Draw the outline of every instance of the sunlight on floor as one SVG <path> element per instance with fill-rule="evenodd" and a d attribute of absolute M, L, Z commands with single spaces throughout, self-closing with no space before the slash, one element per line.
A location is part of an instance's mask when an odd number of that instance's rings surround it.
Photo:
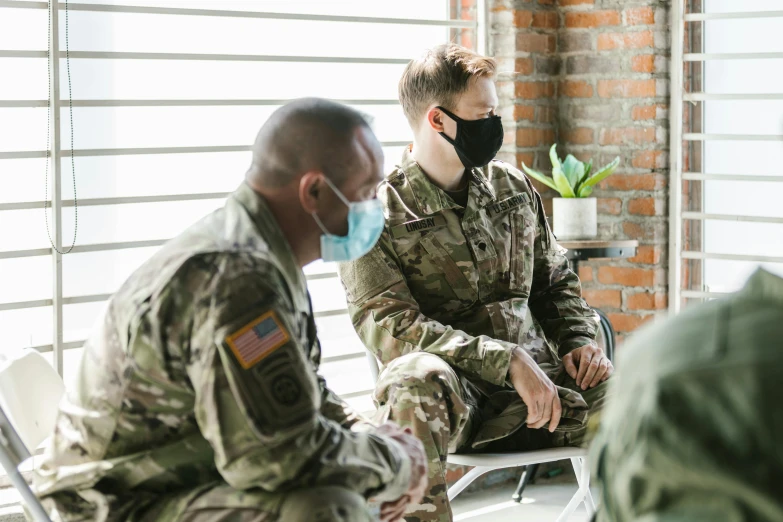
<path fill-rule="evenodd" d="M 520 504 L 511 500 L 511 496 L 514 490 L 514 484 L 489 490 L 466 494 L 457 498 L 453 503 L 454 517 L 455 522 L 536 522 L 554 522 L 560 514 L 576 490 L 576 484 L 557 484 L 529 485 Z M 584 506 L 580 505 L 568 522 L 589 522 Z M 593 496 L 597 499 L 597 492 L 593 489 Z"/>
<path fill-rule="evenodd" d="M 514 484 L 473 493 L 466 493 L 456 499 L 453 503 L 455 522 L 554 522 L 570 499 L 576 489 L 576 484 L 564 483 L 566 484 L 536 484 L 528 486 L 521 503 L 512 502 L 511 497 L 514 490 Z M 20 497 L 14 489 L 0 489 L 0 522 L 17 522 L 21 513 Z M 569 522 L 589 522 L 583 504 L 569 520 Z M 593 489 L 593 496 L 597 499 L 597 492 Z"/>

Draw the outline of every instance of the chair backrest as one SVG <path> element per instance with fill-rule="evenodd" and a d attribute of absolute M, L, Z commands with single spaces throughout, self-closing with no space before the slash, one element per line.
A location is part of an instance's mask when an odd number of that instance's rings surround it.
<path fill-rule="evenodd" d="M 30 350 L 25 350 L 0 360 L 0 463 L 7 474 L 11 482 L 21 495 L 29 514 L 35 522 L 51 522 L 43 507 L 18 469 L 19 465 L 30 457 L 32 452 L 52 433 L 60 400 L 64 392 L 64 385 L 59 375 L 40 353 Z"/>
<path fill-rule="evenodd" d="M 373 382 L 376 383 L 379 375 L 379 365 L 377 360 L 373 353 L 366 349 L 366 355 L 370 369 L 371 374 L 373 378 Z"/>
<path fill-rule="evenodd" d="M 64 393 L 64 385 L 60 376 L 39 352 L 32 350 L 23 350 L 0 362 L 0 406 L 28 450 L 32 453 L 53 431 L 60 400 Z"/>
<path fill-rule="evenodd" d="M 6 456 L 3 462 L 17 468 L 23 462 L 32 456 L 31 453 L 18 434 L 2 407 L 0 405 L 0 432 L 4 437 L 0 440 L 0 444 L 3 448 Z"/>

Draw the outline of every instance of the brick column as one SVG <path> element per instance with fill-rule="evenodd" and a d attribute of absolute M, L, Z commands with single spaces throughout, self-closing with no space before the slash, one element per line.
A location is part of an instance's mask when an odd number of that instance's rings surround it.
<path fill-rule="evenodd" d="M 668 88 L 669 38 L 667 20 L 668 1 L 654 0 L 493 0 L 490 5 L 491 48 L 501 67 L 498 87 L 507 138 L 500 158 L 518 165 L 523 161 L 545 171 L 551 168 L 547 152 L 555 140 L 562 158 L 569 152 L 584 160 L 591 158 L 598 167 L 618 156 L 622 159 L 617 172 L 594 191 L 599 207 L 599 238 L 638 239 L 641 245 L 634 259 L 583 263 L 580 272 L 587 301 L 606 312 L 621 337 L 655 316 L 667 306 L 666 283 L 668 129 Z M 541 190 L 546 199 L 553 197 L 553 191 Z"/>
<path fill-rule="evenodd" d="M 559 25 L 558 14 L 553 0 L 542 0 L 524 3 L 511 0 L 499 0 L 491 3 L 489 20 L 490 26 L 490 47 L 499 64 L 498 92 L 500 99 L 500 113 L 503 118 L 506 131 L 506 140 L 500 158 L 517 165 L 524 161 L 529 167 L 544 168 L 548 163 L 548 149 L 556 137 L 557 100 L 556 95 L 556 78 L 560 70 L 560 60 L 557 54 L 557 32 Z"/>

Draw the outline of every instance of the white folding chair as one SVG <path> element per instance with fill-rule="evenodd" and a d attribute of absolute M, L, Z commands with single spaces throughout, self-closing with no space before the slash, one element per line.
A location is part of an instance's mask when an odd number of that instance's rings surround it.
<path fill-rule="evenodd" d="M 578 489 L 556 521 L 565 522 L 574 512 L 583 501 L 590 520 L 595 513 L 596 507 L 589 488 L 590 482 L 590 472 L 587 460 L 587 450 L 583 448 L 553 448 L 544 450 L 510 453 L 459 454 L 448 454 L 447 463 L 474 467 L 448 489 L 448 497 L 451 501 L 480 476 L 494 470 L 512 467 L 526 466 L 567 459 L 571 461 L 578 483 Z M 379 371 L 379 365 L 375 356 L 368 351 L 367 358 L 373 378 L 377 382 Z"/>
<path fill-rule="evenodd" d="M 35 522 L 51 522 L 35 495 L 18 469 L 23 462 L 31 458 L 31 453 L 53 432 L 59 402 L 64 393 L 64 386 L 61 378 L 41 354 L 33 350 L 23 350 L 0 361 L 0 463 L 8 475 L 12 484 L 19 492 L 30 514 Z"/>

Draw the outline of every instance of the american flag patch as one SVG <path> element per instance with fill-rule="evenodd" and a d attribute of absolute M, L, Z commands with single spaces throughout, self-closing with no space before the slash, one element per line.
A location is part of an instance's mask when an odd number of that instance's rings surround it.
<path fill-rule="evenodd" d="M 290 338 L 289 334 L 281 324 L 274 311 L 270 311 L 255 320 L 230 336 L 225 340 L 244 369 L 249 369 L 275 350 L 288 342 Z"/>

